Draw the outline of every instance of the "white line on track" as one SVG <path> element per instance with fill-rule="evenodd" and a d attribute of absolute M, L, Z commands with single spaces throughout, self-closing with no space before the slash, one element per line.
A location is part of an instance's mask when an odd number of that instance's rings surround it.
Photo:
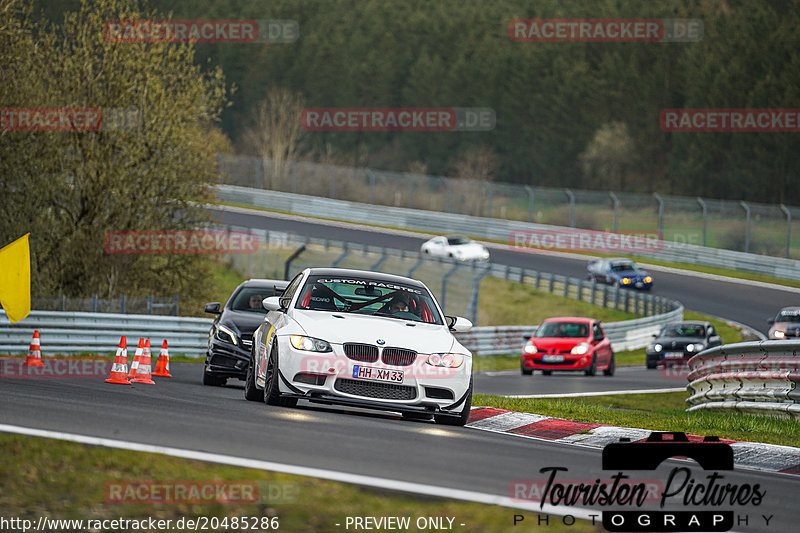
<path fill-rule="evenodd" d="M 314 467 L 308 467 L 199 451 L 77 434 L 31 428 L 20 426 L 0 424 L 0 432 L 52 439 L 133 451 L 152 453 L 188 459 L 303 476 L 422 495 L 459 500 L 539 512 L 561 516 L 569 515 L 590 521 L 593 514 L 598 519 L 601 512 L 581 507 L 555 506 L 547 504 L 540 506 L 539 502 L 520 501 L 504 496 L 452 488 L 337 471 Z"/>
<path fill-rule="evenodd" d="M 529 398 L 562 398 L 577 397 L 592 396 L 613 395 L 634 394 L 657 393 L 662 393 L 686 391 L 685 387 L 680 388 L 651 389 L 631 390 L 605 391 L 574 393 L 541 394 L 535 395 L 503 395 L 504 397 L 513 398 L 520 398 L 524 399 Z"/>

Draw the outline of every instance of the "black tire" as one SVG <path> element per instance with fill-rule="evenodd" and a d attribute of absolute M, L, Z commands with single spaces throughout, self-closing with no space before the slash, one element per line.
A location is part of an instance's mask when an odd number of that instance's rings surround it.
<path fill-rule="evenodd" d="M 273 346 L 267 361 L 266 369 L 265 388 L 264 387 L 263 401 L 268 405 L 274 405 L 286 407 L 292 407 L 296 405 L 298 399 L 292 398 L 283 398 L 279 390 L 278 359 L 277 344 L 273 342 Z"/>
<path fill-rule="evenodd" d="M 547 376 L 553 375 L 552 374 L 552 370 L 542 370 L 542 375 Z"/>
<path fill-rule="evenodd" d="M 403 419 L 410 420 L 420 421 L 431 420 L 433 416 L 432 414 L 422 413 L 409 412 L 401 413 Z"/>
<path fill-rule="evenodd" d="M 255 359 L 253 354 L 251 352 L 251 356 L 245 380 L 244 395 L 245 399 L 249 401 L 258 401 L 263 400 L 263 391 L 261 391 L 256 387 L 255 380 Z"/>
<path fill-rule="evenodd" d="M 533 373 L 533 369 L 529 369 L 525 367 L 521 363 L 520 371 L 521 369 L 521 375 L 532 375 Z"/>
<path fill-rule="evenodd" d="M 592 362 L 591 363 L 589 367 L 584 370 L 585 375 L 588 376 L 594 376 L 596 373 L 596 356 L 593 356 Z"/>
<path fill-rule="evenodd" d="M 468 421 L 471 409 L 472 394 L 473 388 L 473 380 L 471 376 L 467 395 L 465 399 L 462 411 L 458 417 L 439 415 L 434 415 L 434 419 L 437 424 L 452 426 L 464 426 Z"/>
<path fill-rule="evenodd" d="M 206 367 L 204 370 L 202 380 L 203 385 L 208 386 L 223 386 L 227 383 L 227 378 L 223 377 L 216 376 L 208 372 Z"/>
<path fill-rule="evenodd" d="M 657 360 L 647 360 L 646 363 L 646 368 L 649 369 L 653 369 L 657 368 L 658 362 Z"/>
<path fill-rule="evenodd" d="M 615 358 L 613 353 L 612 353 L 608 368 L 602 372 L 606 376 L 613 376 L 615 372 Z"/>

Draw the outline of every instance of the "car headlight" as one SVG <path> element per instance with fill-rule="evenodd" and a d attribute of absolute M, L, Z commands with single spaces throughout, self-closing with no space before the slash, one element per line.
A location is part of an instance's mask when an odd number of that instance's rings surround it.
<path fill-rule="evenodd" d="M 783 331 L 777 330 L 773 332 L 773 334 L 774 338 L 779 339 L 781 339 L 785 337 L 785 333 Z"/>
<path fill-rule="evenodd" d="M 525 345 L 523 349 L 524 352 L 530 354 L 535 354 L 538 350 L 538 349 L 534 343 L 530 341 L 528 341 Z"/>
<path fill-rule="evenodd" d="M 627 285 L 631 283 L 631 279 L 627 277 L 625 277 L 621 279 L 621 283 L 625 285 Z"/>
<path fill-rule="evenodd" d="M 661 344 L 657 343 L 653 345 L 653 349 L 655 352 L 659 352 L 662 351 L 663 347 Z"/>
<path fill-rule="evenodd" d="M 218 325 L 216 334 L 217 338 L 224 341 L 229 342 L 235 345 L 239 345 L 238 344 L 237 336 L 234 331 L 227 327 L 223 325 Z"/>
<path fill-rule="evenodd" d="M 298 350 L 316 352 L 331 352 L 332 350 L 330 344 L 326 341 L 316 338 L 299 335 L 292 335 L 290 338 L 290 342 L 293 347 Z"/>
<path fill-rule="evenodd" d="M 652 281 L 652 277 L 650 276 L 646 276 L 643 281 L 646 283 L 651 283 Z"/>
<path fill-rule="evenodd" d="M 426 363 L 432 366 L 451 368 L 458 368 L 463 364 L 464 358 L 464 354 L 452 353 L 433 353 L 428 356 Z"/>
<path fill-rule="evenodd" d="M 579 355 L 583 355 L 587 353 L 589 349 L 589 345 L 585 343 L 580 343 L 571 349 L 570 353 L 573 354 Z"/>
<path fill-rule="evenodd" d="M 686 351 L 689 352 L 699 352 L 703 350 L 704 349 L 704 345 L 700 343 L 696 343 L 694 344 L 690 344 L 686 346 Z"/>

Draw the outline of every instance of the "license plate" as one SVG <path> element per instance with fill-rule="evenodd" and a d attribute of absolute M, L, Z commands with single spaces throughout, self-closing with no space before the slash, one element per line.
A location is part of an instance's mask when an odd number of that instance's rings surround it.
<path fill-rule="evenodd" d="M 664 356 L 665 356 L 666 359 L 680 359 L 684 356 L 683 352 L 666 352 Z"/>
<path fill-rule="evenodd" d="M 640 282 L 636 282 L 635 285 L 638 288 L 642 288 L 643 286 L 643 282 L 639 281 Z"/>
<path fill-rule="evenodd" d="M 564 360 L 564 356 L 562 355 L 545 355 L 541 358 L 543 362 L 563 362 Z"/>
<path fill-rule="evenodd" d="M 404 378 L 404 371 L 371 367 L 360 365 L 353 365 L 352 378 L 360 379 L 382 381 L 402 383 Z"/>

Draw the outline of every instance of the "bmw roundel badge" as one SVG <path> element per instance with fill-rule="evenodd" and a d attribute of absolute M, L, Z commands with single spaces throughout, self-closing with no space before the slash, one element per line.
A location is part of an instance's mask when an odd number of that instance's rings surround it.
<path fill-rule="evenodd" d="M 377 341 L 376 341 L 378 345 L 383 345 L 385 344 L 385 340 L 383 339 L 377 339 Z"/>

